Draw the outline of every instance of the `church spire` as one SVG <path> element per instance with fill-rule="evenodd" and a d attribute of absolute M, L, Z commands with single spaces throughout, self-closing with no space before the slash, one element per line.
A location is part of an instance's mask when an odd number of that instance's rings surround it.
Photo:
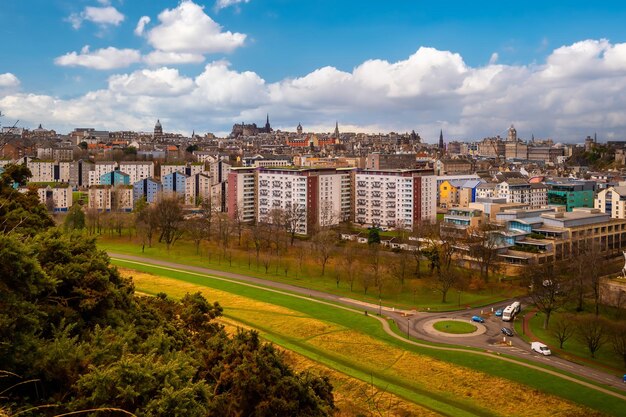
<path fill-rule="evenodd" d="M 340 138 L 339 137 L 338 121 L 336 121 L 336 125 L 335 127 L 334 134 L 333 134 L 336 139 Z"/>
<path fill-rule="evenodd" d="M 438 146 L 440 150 L 443 150 L 444 148 L 444 142 L 442 128 L 440 131 L 439 141 L 439 145 Z"/>

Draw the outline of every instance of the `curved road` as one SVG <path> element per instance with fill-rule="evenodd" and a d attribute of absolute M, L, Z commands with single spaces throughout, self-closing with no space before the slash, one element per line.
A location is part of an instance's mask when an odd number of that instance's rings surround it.
<path fill-rule="evenodd" d="M 527 367 L 565 379 L 621 399 L 626 400 L 626 396 L 584 381 L 538 366 L 499 355 L 500 353 L 542 363 L 626 392 L 626 385 L 616 376 L 567 361 L 553 356 L 549 357 L 531 353 L 528 344 L 515 337 L 510 339 L 514 346 L 501 345 L 497 343 L 503 339 L 500 330 L 502 323 L 498 317 L 487 317 L 484 324 L 487 329 L 482 335 L 451 339 L 440 333 L 431 331 L 426 323 L 434 319 L 445 318 L 470 319 L 472 315 L 491 312 L 491 306 L 454 312 L 440 313 L 420 313 L 398 310 L 303 287 L 217 270 L 136 256 L 115 253 L 108 251 L 111 258 L 149 266 L 156 266 L 161 268 L 208 275 L 216 275 L 211 278 L 229 281 L 233 280 L 245 285 L 260 287 L 266 290 L 281 293 L 285 291 L 296 297 L 309 299 L 312 301 L 327 304 L 324 300 L 336 303 L 331 305 L 358 313 L 365 311 L 372 313 L 381 312 L 395 321 L 402 332 L 410 332 L 411 336 L 427 341 L 442 344 L 453 344 L 458 347 L 432 346 L 409 340 L 392 331 L 386 320 L 373 314 L 371 316 L 380 321 L 385 331 L 393 337 L 414 345 L 438 350 L 459 351 L 486 356 Z M 485 351 L 468 350 L 460 346 L 485 349 Z M 498 308 L 507 303 L 497 303 Z"/>

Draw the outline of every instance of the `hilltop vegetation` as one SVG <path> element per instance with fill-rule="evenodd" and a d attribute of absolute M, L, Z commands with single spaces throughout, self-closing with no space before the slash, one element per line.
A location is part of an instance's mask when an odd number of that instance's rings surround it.
<path fill-rule="evenodd" d="M 111 266 L 105 253 L 97 250 L 94 240 L 79 233 L 64 233 L 51 227 L 51 220 L 32 195 L 14 192 L 12 185 L 23 173 L 8 170 L 0 178 L 0 308 L 0 392 L 4 393 L 1 414 L 28 416 L 50 416 L 82 410 L 99 409 L 89 415 L 183 416 L 240 416 L 293 415 L 322 416 L 331 414 L 334 409 L 332 387 L 327 379 L 293 371 L 271 345 L 262 342 L 256 332 L 240 330 L 230 337 L 216 321 L 223 311 L 218 302 L 210 303 L 201 293 L 187 294 L 178 302 L 161 293 L 156 297 L 135 297 L 132 283 Z"/>

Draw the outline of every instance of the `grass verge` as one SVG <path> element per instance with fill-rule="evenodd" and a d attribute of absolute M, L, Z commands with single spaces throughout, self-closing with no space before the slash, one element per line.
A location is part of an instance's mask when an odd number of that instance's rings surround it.
<path fill-rule="evenodd" d="M 114 261 L 120 265 L 129 266 L 149 273 L 167 276 L 181 281 L 161 281 L 157 287 L 150 288 L 145 282 L 137 286 L 142 292 L 164 291 L 168 293 L 194 291 L 201 287 L 208 287 L 209 299 L 219 299 L 224 305 L 226 315 L 260 329 L 270 340 L 341 371 L 366 381 L 377 375 L 377 381 L 394 393 L 415 402 L 436 401 L 434 406 L 427 402 L 425 406 L 449 414 L 445 407 L 458 408 L 451 414 L 468 413 L 472 415 L 483 415 L 520 413 L 514 406 L 518 401 L 527 404 L 525 415 L 546 415 L 545 410 L 550 410 L 550 415 L 594 415 L 590 411 L 539 391 L 561 396 L 609 414 L 620 415 L 623 401 L 551 375 L 461 352 L 442 352 L 406 345 L 383 332 L 379 323 L 371 318 L 338 308 L 319 304 L 307 299 L 246 286 L 237 283 L 213 280 L 209 277 L 120 261 Z M 460 399 L 458 403 L 449 404 L 447 397 Z M 261 302 L 263 307 L 250 306 L 251 302 Z M 492 375 L 511 379 L 516 382 L 507 381 Z M 499 412 L 493 412 L 496 402 Z M 521 383 L 535 388 L 530 390 Z"/>

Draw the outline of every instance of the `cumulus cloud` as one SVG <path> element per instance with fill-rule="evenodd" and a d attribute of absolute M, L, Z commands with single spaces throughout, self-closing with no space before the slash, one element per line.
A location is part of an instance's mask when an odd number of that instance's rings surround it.
<path fill-rule="evenodd" d="M 142 58 L 148 65 L 153 66 L 172 64 L 186 64 L 201 63 L 205 60 L 204 56 L 200 54 L 184 53 L 157 51 L 153 51 Z"/>
<path fill-rule="evenodd" d="M 555 49 L 543 63 L 526 65 L 503 65 L 494 60 L 483 66 L 471 67 L 457 53 L 422 47 L 405 59 L 392 62 L 379 59 L 366 60 L 351 71 L 342 71 L 331 66 L 321 67 L 299 77 L 268 83 L 256 72 L 235 70 L 225 61 L 210 62 L 196 77 L 184 76 L 176 70 L 163 67 L 110 76 L 107 88 L 89 93 L 70 101 L 52 97 L 13 93 L 0 98 L 0 105 L 10 117 L 37 122 L 69 130 L 78 125 L 91 125 L 112 129 L 148 130 L 158 115 L 171 121 L 168 129 L 182 131 L 192 130 L 225 131 L 236 122 L 261 122 L 268 111 L 273 125 L 294 128 L 297 124 L 327 130 L 338 120 L 341 131 L 417 131 L 428 141 L 435 141 L 442 126 L 445 137 L 471 140 L 502 133 L 514 122 L 521 137 L 551 137 L 558 141 L 579 141 L 591 132 L 598 131 L 600 138 L 624 138 L 626 132 L 626 44 L 613 44 L 605 40 L 587 40 Z M 74 64 L 85 56 L 102 55 L 100 51 L 91 53 L 87 50 L 66 59 Z M 190 53 L 169 51 L 184 61 Z"/>
<path fill-rule="evenodd" d="M 130 74 L 114 75 L 109 78 L 109 90 L 113 92 L 127 95 L 136 96 L 173 97 L 188 93 L 192 90 L 194 83 L 192 79 L 181 76 L 178 70 L 165 67 L 153 70 L 147 70 L 147 69 L 136 71 Z"/>
<path fill-rule="evenodd" d="M 11 88 L 19 86 L 20 82 L 19 80 L 14 74 L 10 73 L 3 73 L 5 74 L 0 74 L 0 88 Z"/>
<path fill-rule="evenodd" d="M 96 50 L 91 52 L 87 44 L 79 53 L 75 52 L 68 53 L 55 59 L 55 64 L 61 66 L 78 66 L 100 70 L 108 70 L 126 67 L 130 65 L 141 61 L 141 55 L 138 50 L 130 49 L 118 49 L 114 47 L 110 47 Z"/>
<path fill-rule="evenodd" d="M 156 50 L 179 53 L 205 54 L 231 52 L 244 44 L 246 38 L 245 34 L 222 31 L 222 27 L 206 14 L 202 7 L 189 0 L 184 0 L 175 9 L 166 9 L 158 15 L 159 24 L 145 33 L 147 40 Z"/>
<path fill-rule="evenodd" d="M 217 0 L 215 6 L 217 10 L 221 9 L 236 5 L 238 5 L 243 3 L 247 3 L 251 0 Z"/>
<path fill-rule="evenodd" d="M 105 7 L 95 7 L 89 6 L 85 7 L 83 11 L 79 13 L 72 13 L 66 20 L 70 22 L 74 29 L 79 29 L 84 21 L 89 21 L 102 26 L 112 25 L 117 26 L 121 24 L 126 17 L 115 8 L 115 7 L 108 5 L 110 3 L 99 1 Z"/>
<path fill-rule="evenodd" d="M 146 25 L 150 23 L 151 19 L 147 16 L 142 16 L 139 20 L 134 31 L 134 33 L 138 36 L 142 36 L 144 32 L 145 28 Z"/>

